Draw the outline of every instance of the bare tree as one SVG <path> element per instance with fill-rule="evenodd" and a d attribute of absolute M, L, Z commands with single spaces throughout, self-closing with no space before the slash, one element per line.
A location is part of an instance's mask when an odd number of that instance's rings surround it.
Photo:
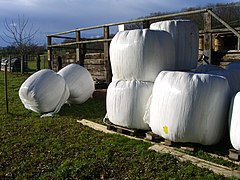
<path fill-rule="evenodd" d="M 38 31 L 38 29 L 34 28 L 33 24 L 29 24 L 29 19 L 27 18 L 23 15 L 22 16 L 18 15 L 18 17 L 16 21 L 13 19 L 7 20 L 9 19 L 5 19 L 4 24 L 4 26 L 5 30 L 3 31 L 4 37 L 2 36 L 0 36 L 1 39 L 9 45 L 15 48 L 15 49 L 19 55 L 22 55 L 30 53 L 37 45 L 34 41 L 34 38 L 36 34 Z"/>

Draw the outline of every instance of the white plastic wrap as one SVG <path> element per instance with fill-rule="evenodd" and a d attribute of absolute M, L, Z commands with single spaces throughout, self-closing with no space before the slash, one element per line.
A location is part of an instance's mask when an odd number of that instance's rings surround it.
<path fill-rule="evenodd" d="M 149 81 L 154 82 L 155 79 L 161 70 L 174 70 L 175 66 L 175 54 L 174 43 L 172 38 L 170 34 L 164 31 L 157 31 L 145 29 L 137 29 L 139 30 L 122 31 L 117 33 L 112 40 L 110 46 L 110 58 L 113 76 L 114 79 L 128 80 L 132 80 Z"/>
<path fill-rule="evenodd" d="M 134 80 L 128 81 L 114 80 L 110 84 L 107 90 L 107 98 L 106 102 L 107 106 L 107 114 L 110 121 L 115 124 L 118 125 L 129 128 L 133 128 L 147 130 L 149 129 L 149 125 L 144 122 L 143 117 L 145 113 L 147 103 L 152 91 L 153 83 L 149 82 L 143 82 Z"/>
<path fill-rule="evenodd" d="M 88 70 L 81 66 L 76 64 L 72 64 L 68 65 L 59 71 L 58 74 L 62 76 L 65 80 L 67 85 L 68 85 L 70 93 L 70 98 L 66 101 L 71 104 L 79 104 L 83 103 L 89 99 L 92 95 L 95 89 L 94 82 L 91 75 Z"/>
<path fill-rule="evenodd" d="M 240 92 L 238 92 L 235 96 L 233 100 L 232 109 L 229 116 L 230 122 L 230 140 L 232 145 L 235 149 L 239 151 L 240 149 Z"/>
<path fill-rule="evenodd" d="M 222 76 L 226 77 L 226 78 L 228 81 L 230 89 L 231 97 L 235 95 L 239 90 L 240 92 L 240 71 L 239 71 L 235 69 L 231 69 L 227 70 L 224 70 L 212 71 L 208 73 Z"/>
<path fill-rule="evenodd" d="M 205 64 L 203 65 L 199 65 L 195 70 L 196 73 L 205 73 L 211 71 L 220 70 L 224 70 L 224 69 L 216 65 L 209 64 Z"/>
<path fill-rule="evenodd" d="M 199 66 L 196 70 L 196 72 L 206 73 L 216 75 L 225 77 L 228 81 L 229 84 L 231 97 L 235 95 L 239 90 L 240 92 L 240 69 L 237 69 L 235 65 L 235 68 L 233 65 L 231 68 L 225 69 L 222 68 L 214 65 L 201 65 L 203 66 Z"/>
<path fill-rule="evenodd" d="M 172 36 L 175 44 L 176 58 L 176 66 L 175 70 L 186 70 L 195 69 L 197 65 L 198 57 L 198 43 L 199 45 L 198 38 L 198 28 L 192 21 L 188 20 L 166 20 L 168 21 L 163 21 L 154 23 L 150 25 L 150 29 L 159 30 L 163 30 L 169 32 Z"/>
<path fill-rule="evenodd" d="M 19 96 L 21 100 L 25 107 L 26 108 L 35 112 L 51 116 L 52 115 L 58 112 L 62 106 L 67 100 L 70 94 L 69 91 L 68 87 L 66 84 L 64 79 L 53 71 L 51 70 L 45 69 L 37 72 L 30 76 L 21 86 L 19 90 Z"/>
<path fill-rule="evenodd" d="M 172 141 L 179 142 L 188 142 L 199 143 L 205 145 L 210 145 L 218 143 L 227 128 L 227 115 L 229 104 L 229 88 L 227 80 L 224 77 L 206 74 L 198 74 L 182 72 L 172 72 L 162 71 L 156 79 L 153 89 L 151 106 L 150 107 L 150 127 L 154 133 Z"/>
<path fill-rule="evenodd" d="M 233 70 L 231 69 L 239 70 L 240 72 L 240 62 L 233 62 L 229 64 L 228 64 L 226 68 L 228 70 Z"/>

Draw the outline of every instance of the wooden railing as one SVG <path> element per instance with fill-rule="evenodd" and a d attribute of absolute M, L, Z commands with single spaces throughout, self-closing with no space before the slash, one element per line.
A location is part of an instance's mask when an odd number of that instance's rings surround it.
<path fill-rule="evenodd" d="M 143 18 L 135 20 L 120 22 L 101 25 L 82 28 L 79 28 L 72 30 L 47 35 L 48 43 L 48 56 L 49 68 L 52 69 L 53 55 L 52 57 L 53 48 L 65 47 L 70 46 L 74 46 L 76 49 L 76 61 L 83 65 L 84 65 L 84 44 L 95 43 L 104 43 L 104 61 L 106 73 L 105 76 L 107 82 L 111 82 L 111 70 L 109 58 L 109 48 L 110 42 L 112 38 L 110 38 L 110 30 L 109 32 L 110 27 L 124 24 L 142 23 L 142 28 L 149 28 L 150 24 L 150 21 L 159 21 L 184 16 L 198 14 L 204 14 L 203 18 L 204 26 L 203 30 L 198 32 L 204 36 L 204 46 L 203 53 L 209 57 L 209 62 L 211 65 L 212 59 L 212 34 L 220 32 L 230 32 L 234 34 L 234 35 L 238 37 L 238 44 L 237 49 L 240 50 L 240 35 L 237 30 L 232 27 L 215 14 L 211 9 L 200 9 L 202 10 L 197 10 L 171 14 L 158 16 L 155 17 Z M 93 30 L 94 29 L 102 29 L 103 33 L 103 37 L 99 39 L 94 39 L 86 40 L 81 38 L 81 32 L 89 30 Z M 224 29 L 212 29 L 212 16 L 227 28 Z M 57 38 L 68 39 L 72 40 L 74 42 L 63 43 L 57 44 L 53 44 L 53 38 Z M 66 35 L 73 34 L 71 33 L 75 33 L 75 37 L 71 37 Z"/>

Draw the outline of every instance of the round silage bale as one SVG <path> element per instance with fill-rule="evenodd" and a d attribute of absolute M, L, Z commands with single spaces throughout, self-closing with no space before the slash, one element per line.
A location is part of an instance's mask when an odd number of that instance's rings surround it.
<path fill-rule="evenodd" d="M 33 111 L 38 113 L 51 115 L 57 113 L 65 102 L 66 102 L 68 98 L 70 93 L 69 92 L 68 86 L 66 84 L 64 79 L 53 71 L 48 69 L 44 69 L 35 73 L 28 78 L 21 86 L 19 90 L 19 96 L 21 100 L 25 107 L 26 108 Z"/>
<path fill-rule="evenodd" d="M 79 104 L 83 103 L 89 99 L 92 95 L 95 89 L 94 82 L 91 75 L 88 70 L 81 66 L 77 64 L 71 64 L 69 65 L 68 65 L 59 71 L 58 74 L 62 76 L 65 80 L 67 85 L 68 85 L 70 93 L 69 99 L 67 101 L 68 103 L 73 104 Z"/>

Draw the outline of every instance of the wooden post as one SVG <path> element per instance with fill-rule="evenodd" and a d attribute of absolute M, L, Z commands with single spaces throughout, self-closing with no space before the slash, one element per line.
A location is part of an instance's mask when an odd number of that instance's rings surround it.
<path fill-rule="evenodd" d="M 52 63 L 53 59 L 52 61 L 52 47 L 50 47 L 49 46 L 51 46 L 52 42 L 52 37 L 50 36 L 47 37 L 48 41 L 48 65 L 50 70 L 51 69 L 53 68 L 52 65 L 53 67 Z"/>
<path fill-rule="evenodd" d="M 27 72 L 28 72 L 28 62 L 30 58 L 30 56 L 26 55 L 25 56 L 24 67 L 24 71 Z"/>
<path fill-rule="evenodd" d="M 236 36 L 237 36 L 238 40 L 237 48 L 239 51 L 240 47 L 240 43 L 239 41 L 240 37 L 240 34 L 232 27 L 226 22 L 222 19 L 219 17 L 209 9 L 210 10 L 207 10 L 209 14 L 215 18 L 216 19 L 228 29 Z"/>
<path fill-rule="evenodd" d="M 77 44 L 76 51 L 76 62 L 79 62 L 80 65 L 84 67 L 84 62 L 86 50 L 86 44 Z M 81 35 L 80 31 L 76 31 L 76 42 L 80 42 L 81 40 Z"/>
<path fill-rule="evenodd" d="M 23 54 L 21 57 L 21 72 L 23 75 L 24 71 L 24 60 L 25 56 Z"/>
<path fill-rule="evenodd" d="M 62 70 L 62 57 L 60 56 L 58 56 L 58 68 L 57 66 L 58 70 L 57 68 L 58 72 L 61 68 Z"/>
<path fill-rule="evenodd" d="M 76 47 L 76 62 L 79 62 L 79 64 L 82 64 L 81 59 L 81 50 L 80 52 L 81 47 L 80 44 L 77 44 Z M 76 31 L 76 42 L 79 42 L 81 37 L 80 31 Z"/>
<path fill-rule="evenodd" d="M 237 50 L 240 50 L 240 38 L 238 38 L 237 46 Z"/>
<path fill-rule="evenodd" d="M 9 72 L 12 72 L 12 70 L 11 63 L 12 65 L 11 60 L 11 56 L 9 56 Z"/>
<path fill-rule="evenodd" d="M 205 12 L 207 13 L 204 13 L 204 32 L 205 30 L 204 39 L 204 55 L 208 57 L 209 58 L 208 60 L 209 64 L 212 64 L 212 56 L 211 58 L 212 54 L 212 34 L 207 31 L 211 30 L 211 26 L 212 22 L 211 14 L 209 12 Z"/>
<path fill-rule="evenodd" d="M 43 66 L 45 70 L 46 67 L 46 57 L 47 56 L 43 55 L 44 60 L 43 61 Z"/>
<path fill-rule="evenodd" d="M 104 56 L 105 72 L 105 78 L 107 83 L 110 83 L 111 81 L 112 75 L 110 62 L 109 53 L 109 49 L 110 43 L 108 42 L 104 42 Z M 108 39 L 109 37 L 109 26 L 104 26 L 104 39 Z"/>
<path fill-rule="evenodd" d="M 40 55 L 38 55 L 37 58 L 37 71 L 39 71 L 41 69 L 40 64 L 41 66 L 41 62 Z"/>
<path fill-rule="evenodd" d="M 150 27 L 150 25 L 149 21 L 145 21 L 147 20 L 143 21 L 143 29 L 145 29 Z"/>
<path fill-rule="evenodd" d="M 8 89 L 7 74 L 7 66 L 8 66 L 6 61 L 5 68 L 4 82 L 5 84 L 5 97 L 6 109 L 6 113 L 10 112 L 9 111 L 8 104 Z"/>

